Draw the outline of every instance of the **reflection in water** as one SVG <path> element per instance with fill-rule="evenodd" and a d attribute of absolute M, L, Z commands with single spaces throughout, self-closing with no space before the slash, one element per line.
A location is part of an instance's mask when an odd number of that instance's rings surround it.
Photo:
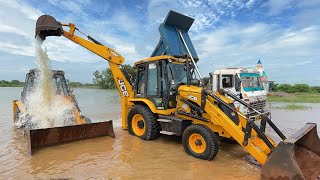
<path fill-rule="evenodd" d="M 245 160 L 246 152 L 238 145 L 233 145 L 221 143 L 221 149 L 216 158 L 212 161 L 208 161 L 200 160 L 186 154 L 183 149 L 180 138 L 162 135 L 160 138 L 154 141 L 144 141 L 132 136 L 126 131 L 120 129 L 121 121 L 120 116 L 121 112 L 120 99 L 116 91 L 111 91 L 95 89 L 75 89 L 74 92 L 82 110 L 82 114 L 92 118 L 94 122 L 114 119 L 116 138 L 104 137 L 80 141 L 42 149 L 37 152 L 31 157 L 26 153 L 26 143 L 22 132 L 14 129 L 12 123 L 11 100 L 19 98 L 22 88 L 0 88 L 0 107 L 3 111 L 0 112 L 0 130 L 0 172 L 1 178 L 28 179 L 73 178 L 77 179 L 96 178 L 104 177 L 109 178 L 132 179 L 175 179 L 244 179 L 259 179 L 260 173 L 260 168 L 249 163 Z M 285 135 L 290 134 L 304 125 L 306 121 L 311 121 L 319 123 L 318 117 L 320 105 L 315 104 L 313 109 L 306 111 L 296 111 L 272 110 L 272 119 L 281 129 L 285 129 Z"/>

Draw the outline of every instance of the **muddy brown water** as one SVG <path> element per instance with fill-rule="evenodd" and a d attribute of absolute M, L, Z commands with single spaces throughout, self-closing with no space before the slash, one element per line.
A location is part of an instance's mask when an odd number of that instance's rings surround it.
<path fill-rule="evenodd" d="M 42 149 L 38 151 L 31 157 L 26 153 L 26 142 L 22 133 L 18 130 L 14 129 L 12 122 L 12 111 L 11 100 L 20 98 L 21 88 L 0 88 L 0 179 L 31 179 L 38 178 L 42 179 L 59 178 L 63 178 L 86 179 L 90 178 L 99 179 L 105 178 L 118 179 L 220 179 L 224 178 L 229 179 L 259 179 L 260 175 L 260 168 L 247 162 L 245 158 L 248 154 L 240 146 L 221 143 L 221 148 L 216 158 L 212 161 L 205 161 L 194 158 L 186 154 L 183 149 L 180 138 L 162 135 L 160 138 L 154 141 L 144 141 L 130 135 L 125 131 L 121 130 L 120 117 L 121 110 L 120 103 L 120 99 L 117 91 L 113 91 L 90 89 L 75 89 L 74 92 L 77 98 L 83 114 L 91 117 L 94 122 L 112 119 L 114 120 L 116 138 L 106 137 L 80 141 Z M 272 120 L 288 135 L 302 127 L 307 121 L 319 124 L 320 104 L 311 104 L 312 108 L 306 111 L 289 111 L 272 109 Z"/>

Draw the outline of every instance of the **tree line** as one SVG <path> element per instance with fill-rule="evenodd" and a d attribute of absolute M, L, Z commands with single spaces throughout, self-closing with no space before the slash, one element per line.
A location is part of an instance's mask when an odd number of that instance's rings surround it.
<path fill-rule="evenodd" d="M 274 84 L 272 88 L 274 92 L 298 93 L 300 92 L 313 93 L 320 93 L 320 86 L 310 86 L 306 84 L 296 84 L 292 85 L 288 84 Z M 112 74 L 112 73 L 110 68 L 106 68 L 105 70 L 101 71 L 96 71 L 93 73 L 94 77 L 93 81 L 95 85 L 103 89 L 112 89 L 116 88 Z M 136 72 L 135 68 L 127 64 L 125 65 L 124 65 L 120 68 L 121 70 L 129 81 L 133 82 L 135 77 L 135 72 Z M 209 77 L 203 77 L 203 82 L 207 87 L 210 86 Z"/>
<path fill-rule="evenodd" d="M 106 89 L 112 89 L 116 88 L 116 86 L 113 78 L 112 73 L 110 68 L 106 68 L 105 70 L 99 71 L 98 70 L 93 73 L 93 83 L 69 82 L 70 87 L 92 87 Z M 272 89 L 275 92 L 298 93 L 302 92 L 309 93 L 320 93 L 320 86 L 310 86 L 306 84 L 296 84 L 292 85 L 288 84 L 273 84 Z M 120 67 L 121 70 L 124 74 L 126 78 L 130 82 L 134 82 L 136 71 L 136 69 L 130 65 L 129 64 L 125 64 Z M 25 83 L 18 80 L 7 81 L 5 80 L 0 80 L 0 87 L 23 87 Z M 203 83 L 210 87 L 209 78 L 210 77 L 204 77 L 203 79 Z"/>
<path fill-rule="evenodd" d="M 24 87 L 25 83 L 26 82 L 22 82 L 18 80 L 7 81 L 5 80 L 1 80 L 0 83 L 0 87 Z M 70 82 L 67 80 L 69 84 L 70 87 L 93 87 L 97 85 L 90 83 L 73 82 Z"/>
<path fill-rule="evenodd" d="M 306 84 L 296 84 L 292 85 L 288 84 L 274 84 L 272 88 L 273 91 L 276 92 L 296 93 L 304 92 L 307 93 L 320 93 L 320 86 L 310 86 Z"/>
<path fill-rule="evenodd" d="M 24 82 L 22 82 L 18 80 L 7 81 L 5 80 L 1 80 L 0 83 L 0 87 L 22 87 L 24 86 Z"/>

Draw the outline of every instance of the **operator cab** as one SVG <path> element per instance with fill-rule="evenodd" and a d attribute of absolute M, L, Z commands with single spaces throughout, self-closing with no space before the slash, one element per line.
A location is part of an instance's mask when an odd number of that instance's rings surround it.
<path fill-rule="evenodd" d="M 135 98 L 146 98 L 152 101 L 157 108 L 158 109 L 166 109 L 175 108 L 177 102 L 176 100 L 177 90 L 180 85 L 194 85 L 199 86 L 199 80 L 195 79 L 193 75 L 194 71 L 189 60 L 187 64 L 185 59 L 176 58 L 169 56 L 157 56 L 159 57 L 154 57 L 134 63 L 137 70 L 136 81 L 134 87 Z"/>

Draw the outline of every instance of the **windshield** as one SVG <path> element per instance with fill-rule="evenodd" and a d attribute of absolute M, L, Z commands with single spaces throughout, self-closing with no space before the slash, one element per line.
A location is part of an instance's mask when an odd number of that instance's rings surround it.
<path fill-rule="evenodd" d="M 248 91 L 263 90 L 264 89 L 261 82 L 259 74 L 251 73 L 241 73 L 240 75 L 242 86 L 244 90 L 244 91 Z"/>
<path fill-rule="evenodd" d="M 175 82 L 178 82 L 187 83 L 187 78 L 186 73 L 185 64 L 175 64 L 173 63 L 169 65 L 169 76 L 174 76 L 169 79 L 174 79 Z"/>

